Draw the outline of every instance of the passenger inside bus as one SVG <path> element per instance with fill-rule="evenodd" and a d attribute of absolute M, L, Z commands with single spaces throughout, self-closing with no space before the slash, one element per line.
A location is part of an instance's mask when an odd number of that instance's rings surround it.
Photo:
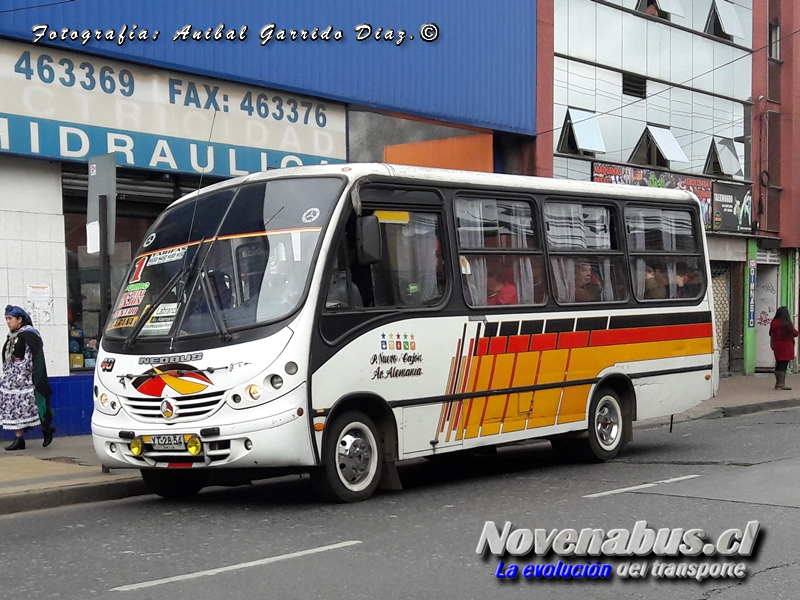
<path fill-rule="evenodd" d="M 599 302 L 602 297 L 602 291 L 603 287 L 601 281 L 595 274 L 590 263 L 587 259 L 579 259 L 576 263 L 576 267 L 575 302 Z"/>
<path fill-rule="evenodd" d="M 497 305 L 507 305 L 518 304 L 517 288 L 502 275 L 491 271 L 487 273 L 487 298 L 486 305 L 490 306 Z"/>
<path fill-rule="evenodd" d="M 644 299 L 662 299 L 666 298 L 666 289 L 662 282 L 657 279 L 655 270 L 651 265 L 647 264 L 644 271 L 645 276 L 644 287 Z"/>
<path fill-rule="evenodd" d="M 699 282 L 700 280 L 699 275 L 692 273 L 685 262 L 678 262 L 675 269 L 675 274 L 673 278 L 674 288 L 674 298 L 695 298 L 699 295 L 701 286 Z"/>

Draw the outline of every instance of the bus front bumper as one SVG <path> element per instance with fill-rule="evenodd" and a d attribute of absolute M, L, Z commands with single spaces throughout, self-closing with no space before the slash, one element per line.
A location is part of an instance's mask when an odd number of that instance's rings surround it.
<path fill-rule="evenodd" d="M 196 422 L 170 426 L 136 423 L 134 428 L 121 428 L 119 423 L 109 427 L 111 419 L 105 419 L 101 416 L 92 419 L 92 434 L 95 451 L 102 464 L 110 468 L 215 468 L 306 467 L 315 465 L 308 419 L 303 410 L 295 407 L 263 418 L 218 426 Z M 188 441 L 193 437 L 200 441 L 200 451 L 196 454 L 189 453 L 189 446 L 197 447 L 196 440 Z M 136 446 L 141 446 L 141 452 L 136 454 Z"/>

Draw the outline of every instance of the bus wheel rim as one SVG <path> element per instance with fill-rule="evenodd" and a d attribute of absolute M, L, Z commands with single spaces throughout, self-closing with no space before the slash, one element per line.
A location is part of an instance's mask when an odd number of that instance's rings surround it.
<path fill-rule="evenodd" d="M 370 430 L 361 423 L 352 423 L 342 431 L 337 441 L 337 459 L 336 464 L 338 477 L 345 487 L 354 492 L 360 491 L 369 486 L 376 472 L 375 439 Z"/>
<path fill-rule="evenodd" d="M 621 417 L 618 404 L 613 398 L 606 396 L 599 401 L 595 416 L 595 429 L 598 441 L 603 448 L 608 449 L 613 449 L 618 443 L 621 430 Z"/>

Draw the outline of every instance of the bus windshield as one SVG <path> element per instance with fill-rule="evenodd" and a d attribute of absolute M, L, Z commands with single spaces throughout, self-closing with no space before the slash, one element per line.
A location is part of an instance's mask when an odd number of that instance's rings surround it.
<path fill-rule="evenodd" d="M 180 337 L 214 334 L 227 338 L 228 332 L 251 327 L 283 318 L 297 307 L 303 295 L 324 225 L 339 196 L 343 183 L 338 177 L 278 179 L 211 192 L 167 210 L 150 229 L 129 271 L 112 310 L 106 332 L 109 337 L 125 339 L 129 344 L 139 338 Z"/>

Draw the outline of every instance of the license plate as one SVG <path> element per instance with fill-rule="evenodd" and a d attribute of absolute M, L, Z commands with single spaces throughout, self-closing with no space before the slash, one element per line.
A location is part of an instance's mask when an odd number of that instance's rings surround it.
<path fill-rule="evenodd" d="M 144 441 L 151 444 L 154 450 L 185 450 L 185 445 L 184 436 L 181 434 L 165 434 L 159 435 L 144 436 Z"/>

